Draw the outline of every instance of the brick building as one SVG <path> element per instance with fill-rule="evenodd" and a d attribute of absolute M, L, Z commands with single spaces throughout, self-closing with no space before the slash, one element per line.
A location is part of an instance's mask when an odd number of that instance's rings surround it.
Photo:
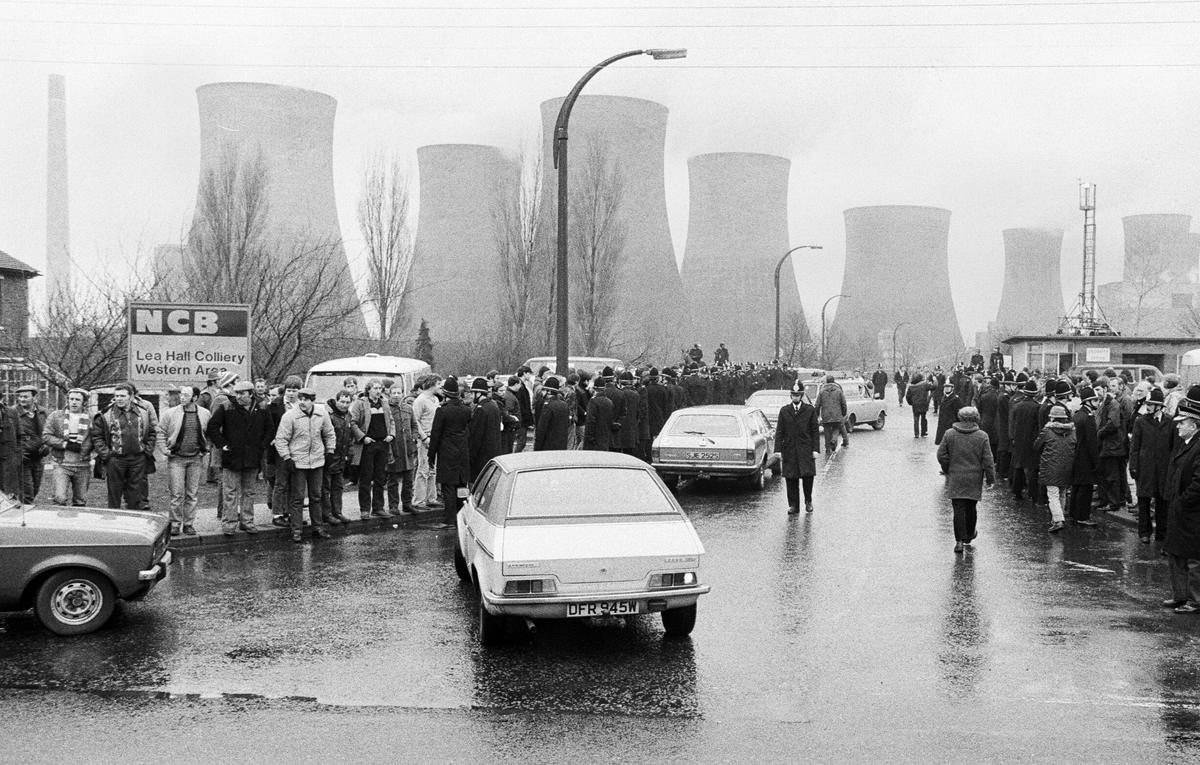
<path fill-rule="evenodd" d="M 0 399 L 9 404 L 14 403 L 14 390 L 22 384 L 33 384 L 43 391 L 41 402 L 47 406 L 54 407 L 59 405 L 59 391 L 55 388 L 49 390 L 45 375 L 39 374 L 29 367 L 24 358 L 28 348 L 29 334 L 29 280 L 42 275 L 36 269 L 0 250 Z"/>

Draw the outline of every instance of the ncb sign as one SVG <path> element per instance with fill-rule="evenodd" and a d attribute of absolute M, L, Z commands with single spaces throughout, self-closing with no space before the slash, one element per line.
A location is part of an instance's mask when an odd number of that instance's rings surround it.
<path fill-rule="evenodd" d="M 129 379 L 155 388 L 168 383 L 203 385 L 206 379 L 218 377 L 227 372 L 235 372 L 243 379 L 250 379 L 251 343 L 249 305 L 211 305 L 138 302 L 129 304 Z"/>

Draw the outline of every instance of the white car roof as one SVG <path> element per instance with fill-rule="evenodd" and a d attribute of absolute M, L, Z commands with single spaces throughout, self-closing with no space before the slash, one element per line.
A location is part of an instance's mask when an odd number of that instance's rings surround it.
<path fill-rule="evenodd" d="M 342 358 L 318 363 L 309 369 L 309 374 L 359 374 L 363 373 L 394 374 L 414 373 L 429 370 L 429 364 L 421 360 L 404 357 L 390 356 L 371 353 L 362 356 Z"/>

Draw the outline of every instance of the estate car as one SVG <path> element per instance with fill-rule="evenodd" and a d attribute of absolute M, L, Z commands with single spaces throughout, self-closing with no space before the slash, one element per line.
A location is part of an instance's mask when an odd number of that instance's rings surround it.
<path fill-rule="evenodd" d="M 779 459 L 774 446 L 774 430 L 763 411 L 756 406 L 736 405 L 706 405 L 677 410 L 668 419 L 652 444 L 651 462 L 664 481 L 672 487 L 682 477 L 729 477 L 741 479 L 756 490 L 764 488 L 767 471 L 777 465 Z"/>

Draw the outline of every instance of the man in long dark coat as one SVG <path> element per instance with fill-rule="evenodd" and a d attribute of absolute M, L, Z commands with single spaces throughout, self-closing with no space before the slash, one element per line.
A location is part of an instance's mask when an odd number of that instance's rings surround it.
<path fill-rule="evenodd" d="M 486 378 L 477 377 L 473 380 L 471 391 L 475 400 L 468 427 L 468 440 L 470 475 L 469 483 L 473 484 L 484 467 L 491 459 L 504 453 L 501 424 L 502 418 L 497 402 L 493 399 Z"/>
<path fill-rule="evenodd" d="M 455 377 L 448 377 L 443 384 L 444 402 L 436 410 L 431 428 L 429 443 L 429 456 L 431 467 L 435 468 L 436 481 L 442 487 L 445 517 L 447 525 L 455 524 L 459 504 L 458 489 L 467 485 L 471 477 L 469 450 L 469 427 L 471 412 L 468 406 L 461 401 L 458 382 Z"/>
<path fill-rule="evenodd" d="M 812 493 L 816 467 L 816 458 L 821 452 L 817 410 L 805 400 L 803 386 L 797 381 L 790 390 L 791 402 L 780 409 L 778 417 L 776 435 L 776 447 L 781 455 L 780 465 L 785 484 L 790 514 L 797 514 L 799 510 L 799 486 L 802 479 L 806 512 L 813 512 Z"/>
<path fill-rule="evenodd" d="M 1024 390 L 1024 398 L 1011 407 L 1010 420 L 1012 447 L 1011 467 L 1012 475 L 1012 493 L 1015 500 L 1022 500 L 1027 486 L 1032 501 L 1037 502 L 1037 486 L 1038 462 L 1034 444 L 1039 433 L 1038 423 L 1039 403 L 1034 399 L 1039 389 L 1036 380 L 1027 380 Z"/>
<path fill-rule="evenodd" d="M 1075 524 L 1092 528 L 1098 524 L 1090 519 L 1093 488 L 1097 480 L 1099 465 L 1099 440 L 1094 412 L 1097 397 L 1092 387 L 1083 384 L 1078 391 L 1082 404 L 1072 417 L 1076 433 L 1076 447 L 1073 471 L 1070 517 Z"/>
<path fill-rule="evenodd" d="M 964 405 L 955 392 L 954 384 L 946 380 L 943 386 L 942 404 L 935 432 L 935 445 L 940 445 L 944 436 L 958 420 L 959 411 Z"/>
<path fill-rule="evenodd" d="M 1200 440 L 1196 437 L 1200 428 L 1200 384 L 1191 387 L 1186 397 L 1179 401 L 1175 418 L 1177 441 L 1168 470 L 1166 482 L 1167 499 L 1170 503 L 1167 536 L 1163 548 L 1167 554 L 1173 596 L 1161 604 L 1166 607 L 1173 607 L 1176 613 L 1191 614 L 1200 612 Z"/>
<path fill-rule="evenodd" d="M 618 393 L 622 398 L 622 406 L 615 413 L 621 425 L 620 431 L 618 435 L 619 451 L 632 456 L 637 456 L 639 432 L 639 420 L 640 398 L 633 386 L 634 382 L 633 374 L 628 370 L 620 372 Z"/>
<path fill-rule="evenodd" d="M 558 377 L 549 377 L 543 385 L 542 392 L 544 399 L 535 430 L 534 451 L 555 450 L 564 450 L 568 448 L 568 437 L 570 422 L 569 409 L 561 394 Z"/>
<path fill-rule="evenodd" d="M 1012 398 L 1012 391 L 1015 386 L 1015 375 L 1010 369 L 1003 376 L 997 398 L 996 421 L 997 443 L 995 466 L 998 480 L 1006 480 L 1010 477 L 1011 463 L 1011 435 L 1009 430 Z"/>
<path fill-rule="evenodd" d="M 978 392 L 975 405 L 979 412 L 980 419 L 979 426 L 988 436 L 994 462 L 998 447 L 998 436 L 997 421 L 999 401 L 998 389 L 1000 384 L 999 376 L 985 378 L 984 386 Z"/>
<path fill-rule="evenodd" d="M 888 382 L 888 374 L 883 370 L 882 365 L 878 365 L 871 378 L 873 398 L 881 400 L 885 398 L 886 387 Z"/>
<path fill-rule="evenodd" d="M 661 379 L 657 368 L 651 367 L 649 371 L 649 378 L 645 387 L 647 399 L 647 416 L 651 442 L 658 436 L 667 419 L 674 410 L 673 398 L 669 389 L 661 383 Z"/>
<path fill-rule="evenodd" d="M 1168 516 L 1168 508 L 1165 497 L 1166 475 L 1170 461 L 1176 427 L 1171 418 L 1164 414 L 1164 396 L 1161 389 L 1153 388 L 1145 402 L 1147 411 L 1136 418 L 1133 425 L 1129 459 L 1129 470 L 1137 485 L 1139 537 L 1142 543 L 1149 544 L 1152 534 L 1160 542 L 1165 539 Z M 1153 516 L 1150 510 L 1153 502 Z"/>
<path fill-rule="evenodd" d="M 583 445 L 584 449 L 603 451 L 611 451 L 613 442 L 614 412 L 614 402 L 607 394 L 607 389 L 603 387 L 607 381 L 603 375 L 596 378 L 594 391 L 588 403 L 586 412 L 587 424 Z"/>

